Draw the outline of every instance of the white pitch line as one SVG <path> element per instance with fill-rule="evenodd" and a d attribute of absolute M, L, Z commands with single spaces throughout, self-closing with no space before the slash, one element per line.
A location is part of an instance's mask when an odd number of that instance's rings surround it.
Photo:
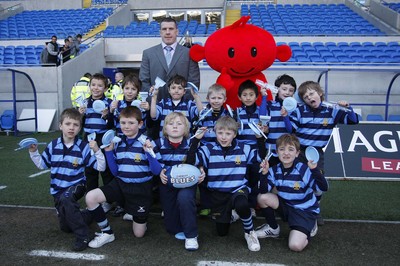
<path fill-rule="evenodd" d="M 46 173 L 50 172 L 49 168 L 48 170 L 46 170 L 33 174 L 28 177 L 30 178 L 35 177 Z"/>
<path fill-rule="evenodd" d="M 199 261 L 197 264 L 197 266 L 284 266 L 284 264 L 279 264 L 261 263 L 249 263 L 237 262 L 219 261 Z"/>
<path fill-rule="evenodd" d="M 0 190 L 7 188 L 7 186 L 0 186 Z"/>
<path fill-rule="evenodd" d="M 13 208 L 17 208 L 32 209 L 49 210 L 53 210 L 56 208 L 54 207 L 48 207 L 34 206 L 18 205 L 12 205 L 0 204 L 0 207 Z"/>
<path fill-rule="evenodd" d="M 82 253 L 64 252 L 56 251 L 38 250 L 34 250 L 30 252 L 27 254 L 31 256 L 52 257 L 58 258 L 75 259 L 86 260 L 97 261 L 102 260 L 106 257 L 103 255 L 99 255 L 87 253 Z"/>

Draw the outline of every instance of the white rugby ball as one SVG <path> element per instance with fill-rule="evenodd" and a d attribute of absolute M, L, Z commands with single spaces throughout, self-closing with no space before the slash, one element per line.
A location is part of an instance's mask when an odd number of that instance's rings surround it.
<path fill-rule="evenodd" d="M 165 174 L 168 178 L 167 184 L 175 188 L 185 188 L 193 186 L 197 184 L 200 176 L 201 174 L 200 170 L 196 167 L 192 165 L 188 164 L 178 164 L 180 165 L 175 165 L 168 169 Z"/>

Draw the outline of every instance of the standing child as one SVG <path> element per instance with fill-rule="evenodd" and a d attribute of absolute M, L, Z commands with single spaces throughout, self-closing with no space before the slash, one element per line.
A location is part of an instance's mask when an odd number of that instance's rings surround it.
<path fill-rule="evenodd" d="M 163 127 L 165 118 L 169 113 L 174 112 L 182 112 L 188 119 L 191 124 L 194 118 L 195 108 L 199 113 L 203 108 L 202 103 L 199 95 L 195 93 L 191 90 L 192 95 L 194 99 L 194 103 L 192 100 L 185 100 L 184 97 L 186 90 L 186 86 L 187 84 L 185 78 L 179 75 L 175 75 L 168 83 L 168 88 L 169 98 L 163 99 L 157 104 L 157 98 L 158 90 L 151 88 L 153 95 L 151 99 L 150 115 L 153 121 L 159 121 L 161 129 Z M 162 131 L 160 131 L 160 137 L 162 137 Z"/>
<path fill-rule="evenodd" d="M 141 89 L 141 82 L 136 75 L 129 75 L 124 78 L 122 85 L 123 95 L 123 99 L 119 100 L 114 100 L 111 104 L 110 111 L 114 116 L 115 125 L 118 135 L 123 135 L 120 127 L 119 119 L 119 115 L 122 109 L 126 108 L 127 106 L 131 106 L 134 101 L 138 99 L 139 92 Z M 142 99 L 140 103 L 140 109 L 142 112 L 143 125 L 140 130 L 143 134 L 146 130 L 146 118 L 150 109 L 150 106 L 146 99 Z"/>
<path fill-rule="evenodd" d="M 241 142 L 249 145 L 253 149 L 257 149 L 257 137 L 251 128 L 249 124 L 255 123 L 258 124 L 260 123 L 259 114 L 259 107 L 255 104 L 258 97 L 258 87 L 254 82 L 250 80 L 246 80 L 239 86 L 238 95 L 239 98 L 242 103 L 242 107 L 238 108 L 237 115 L 240 124 L 240 128 L 237 139 Z M 251 190 L 249 197 L 249 200 L 251 207 L 252 216 L 256 216 L 255 208 L 257 204 L 258 187 L 259 175 L 259 167 L 255 165 L 248 165 L 248 172 L 249 186 Z M 266 132 L 267 128 L 263 127 L 260 129 Z M 265 142 L 265 139 L 260 138 L 258 141 L 261 141 Z M 265 156 L 264 154 L 260 153 L 260 156 Z M 236 216 L 234 212 L 232 216 Z"/>
<path fill-rule="evenodd" d="M 212 214 L 215 218 L 217 234 L 220 236 L 226 236 L 229 231 L 231 220 L 231 215 L 233 208 L 237 212 L 243 224 L 244 234 L 249 250 L 254 251 L 260 251 L 260 245 L 253 227 L 252 216 L 248 200 L 250 190 L 247 185 L 246 172 L 248 164 L 258 164 L 258 160 L 257 151 L 249 146 L 235 139 L 238 129 L 236 121 L 227 115 L 218 119 L 215 125 L 216 139 L 217 143 L 209 143 L 199 148 L 195 159 L 198 144 L 204 132 L 196 137 L 191 145 L 188 155 L 188 163 L 193 163 L 196 159 L 196 164 L 203 166 L 207 176 L 208 182 L 208 187 L 211 192 Z"/>
<path fill-rule="evenodd" d="M 208 102 L 207 106 L 208 107 L 201 112 L 206 112 L 211 109 L 212 111 L 205 116 L 203 120 L 199 120 L 196 127 L 206 127 L 207 129 L 202 139 L 201 138 L 201 143 L 204 145 L 208 143 L 216 142 L 216 135 L 213 129 L 217 120 L 223 116 L 229 115 L 229 113 L 223 106 L 226 100 L 226 91 L 224 87 L 218 84 L 214 84 L 209 87 L 206 98 Z M 202 182 L 199 186 L 199 195 L 200 199 L 199 214 L 201 216 L 206 216 L 210 214 L 211 209 L 210 195 L 209 197 L 210 192 L 208 191 L 206 182 Z M 200 119 L 201 115 L 196 111 L 196 114 Z"/>
<path fill-rule="evenodd" d="M 279 137 L 287 132 L 284 117 L 288 115 L 288 113 L 283 106 L 283 101 L 289 97 L 293 97 L 296 90 L 296 83 L 294 79 L 288 75 L 284 74 L 275 79 L 275 85 L 278 89 L 278 92 L 276 96 L 274 101 L 267 101 L 267 95 L 266 88 L 261 88 L 262 102 L 260 108 L 260 115 L 267 115 L 272 117 L 269 123 L 268 139 L 266 140 L 266 144 L 270 145 L 273 156 L 270 157 L 269 164 L 271 167 L 279 163 L 276 151 L 276 141 Z"/>
<path fill-rule="evenodd" d="M 83 106 L 79 107 L 79 112 L 84 115 L 84 139 L 87 139 L 88 135 L 92 133 L 96 134 L 95 140 L 100 147 L 102 144 L 102 137 L 107 130 L 113 127 L 113 122 L 111 114 L 109 111 L 109 107 L 111 103 L 111 99 L 106 98 L 104 94 L 106 89 L 107 79 L 103 74 L 95 73 L 90 80 L 90 85 L 91 96 L 87 100 L 87 107 Z M 86 168 L 85 172 L 87 179 L 87 190 L 89 191 L 98 187 L 99 172 L 97 170 L 90 168 Z M 114 178 L 107 166 L 105 171 L 101 173 L 103 184 L 109 183 Z M 97 100 L 103 102 L 105 107 L 101 113 L 96 112 L 92 105 Z M 105 204 L 104 206 L 107 211 L 111 209 L 111 204 Z"/>
<path fill-rule="evenodd" d="M 340 108 L 332 108 L 324 104 L 324 93 L 318 82 L 306 81 L 300 85 L 298 91 L 299 97 L 303 100 L 305 104 L 298 107 L 290 116 L 290 123 L 286 123 L 288 132 L 291 133 L 296 133 L 296 135 L 299 139 L 301 147 L 300 161 L 306 162 L 307 160 L 304 153 L 307 146 L 312 146 L 316 148 L 319 154 L 318 168 L 322 171 L 324 171 L 324 155 L 323 148 L 327 145 L 334 127 L 338 124 L 358 124 L 358 117 L 347 101 L 340 101 L 337 103 Z M 319 217 L 318 222 L 320 226 L 324 223 L 322 217 Z M 318 199 L 320 200 L 322 194 L 318 194 Z"/>
<path fill-rule="evenodd" d="M 204 144 L 216 141 L 216 136 L 213 130 L 216 122 L 220 117 L 225 116 L 230 114 L 223 106 L 226 100 L 226 91 L 224 87 L 220 85 L 215 83 L 209 87 L 207 94 L 206 99 L 208 103 L 206 107 L 200 114 L 196 111 L 196 116 L 200 118 L 202 113 L 207 111 L 211 109 L 212 111 L 207 114 L 203 119 L 198 121 L 196 127 L 207 127 L 207 132 L 205 132 L 204 136 L 201 140 L 201 143 Z"/>
<path fill-rule="evenodd" d="M 122 82 L 123 99 L 116 97 L 111 104 L 110 109 L 110 113 L 113 114 L 114 123 L 117 131 L 117 135 L 121 136 L 122 133 L 119 121 L 119 117 L 121 110 L 127 107 L 132 105 L 134 101 L 137 101 L 138 95 L 141 88 L 141 82 L 136 75 L 131 74 L 125 77 Z M 146 118 L 148 115 L 149 109 L 149 103 L 144 98 L 144 101 L 140 101 L 140 109 L 142 113 L 143 124 L 140 129 L 140 133 L 144 133 L 146 130 Z M 121 216 L 125 214 L 124 209 L 120 206 L 116 206 L 112 214 L 115 217 Z M 118 78 L 118 73 L 122 74 L 121 72 L 117 72 L 115 76 Z M 119 85 L 115 85 L 119 87 Z"/>
<path fill-rule="evenodd" d="M 275 219 L 274 211 L 271 213 L 264 213 L 271 209 L 278 210 L 284 221 L 288 221 L 290 228 L 289 241 L 288 245 L 291 250 L 296 251 L 302 251 L 307 245 L 310 238 L 316 234 L 317 226 L 316 220 L 320 209 L 314 191 L 327 191 L 328 184 L 324 176 L 317 167 L 317 163 L 310 161 L 305 164 L 297 160 L 300 152 L 300 143 L 296 135 L 284 134 L 276 141 L 277 152 L 281 163 L 270 168 L 267 159 L 261 163 L 262 173 L 260 180 L 260 193 L 258 197 L 258 202 L 267 219 L 267 223 L 259 227 L 256 232 L 258 238 L 274 237 L 278 237 L 280 232 L 280 228 Z"/>
<path fill-rule="evenodd" d="M 50 192 L 54 199 L 55 207 L 57 211 L 61 231 L 72 232 L 76 235 L 76 240 L 73 246 L 73 251 L 81 251 L 87 248 L 89 237 L 88 226 L 84 219 L 85 213 L 80 212 L 80 205 L 77 201 L 84 196 L 86 190 L 85 186 L 86 178 L 84 174 L 85 167 L 91 167 L 102 172 L 105 168 L 105 159 L 96 142 L 91 140 L 89 144 L 85 141 L 80 140 L 77 136 L 81 128 L 82 117 L 78 110 L 70 108 L 63 111 L 60 118 L 60 128 L 62 135 L 48 144 L 41 156 L 38 151 L 37 145 L 32 144 L 29 150 L 31 159 L 39 169 L 46 169 L 51 168 L 51 173 Z M 91 148 L 94 152 L 94 156 L 91 156 Z"/>
<path fill-rule="evenodd" d="M 164 137 L 155 141 L 161 155 L 163 168 L 160 174 L 160 178 L 162 183 L 159 188 L 160 192 L 160 198 L 164 214 L 164 221 L 167 232 L 174 234 L 177 239 L 185 238 L 185 248 L 188 250 L 197 250 L 199 246 L 197 239 L 198 235 L 196 211 L 196 195 L 197 185 L 185 188 L 175 188 L 167 185 L 167 177 L 165 173 L 167 169 L 175 165 L 185 163 L 186 158 L 189 147 L 188 137 L 189 135 L 189 122 L 185 116 L 179 112 L 174 112 L 167 115 L 165 119 L 165 124 L 163 128 Z M 204 172 L 203 175 L 199 180 L 200 184 L 204 179 Z"/>
<path fill-rule="evenodd" d="M 117 202 L 124 207 L 125 211 L 133 217 L 132 228 L 134 236 L 139 237 L 143 237 L 147 229 L 147 221 L 152 201 L 152 175 L 160 173 L 161 169 L 157 159 L 161 159 L 160 154 L 155 150 L 156 158 L 152 157 L 146 150 L 156 145 L 147 140 L 144 146 L 138 139 L 141 135 L 139 131 L 143 123 L 141 111 L 136 107 L 130 106 L 123 109 L 120 114 L 120 123 L 123 134 L 121 142 L 114 148 L 114 142 L 105 148 L 107 161 L 112 172 L 116 178 L 106 185 L 88 192 L 86 196 L 86 202 L 89 212 L 98 225 L 102 232 L 89 242 L 89 247 L 94 248 L 98 248 L 116 239 L 104 211 L 100 204 L 104 202 Z"/>

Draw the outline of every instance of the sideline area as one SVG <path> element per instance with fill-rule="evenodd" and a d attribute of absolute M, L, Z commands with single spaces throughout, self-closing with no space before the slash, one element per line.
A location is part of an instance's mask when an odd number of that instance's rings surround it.
<path fill-rule="evenodd" d="M 100 249 L 88 249 L 77 255 L 72 255 L 79 258 L 66 258 L 43 256 L 32 256 L 32 252 L 46 254 L 66 254 L 71 253 L 71 245 L 74 239 L 73 235 L 61 232 L 58 227 L 57 217 L 53 208 L 32 208 L 8 206 L 0 206 L 0 223 L 2 242 L 7 243 L 0 251 L 0 258 L 8 258 L 2 260 L 4 265 L 13 265 L 30 263 L 37 264 L 48 264 L 69 265 L 74 262 L 83 263 L 94 263 L 94 260 L 88 261 L 86 256 L 104 256 L 101 262 L 108 265 L 119 265 L 123 264 L 140 265 L 260 265 L 268 264 L 299 265 L 326 265 L 330 264 L 345 265 L 396 265 L 400 257 L 398 250 L 400 243 L 400 224 L 365 223 L 355 222 L 326 221 L 325 225 L 320 227 L 317 235 L 303 252 L 297 253 L 290 251 L 287 246 L 288 229 L 286 224 L 281 223 L 282 227 L 281 237 L 274 239 L 261 239 L 261 252 L 251 252 L 247 249 L 240 223 L 233 223 L 228 237 L 216 237 L 213 220 L 207 218 L 198 220 L 200 249 L 194 253 L 186 251 L 182 242 L 167 234 L 164 228 L 162 218 L 158 215 L 150 215 L 148 231 L 143 239 L 133 238 L 131 230 L 131 224 L 120 217 L 116 218 L 109 215 L 110 221 L 115 231 L 116 240 Z M 91 226 L 92 234 L 96 231 L 96 226 Z M 263 222 L 257 219 L 254 224 L 259 225 Z M 215 264 L 210 262 L 227 262 L 225 264 Z M 198 264 L 203 262 L 209 262 L 205 264 Z"/>

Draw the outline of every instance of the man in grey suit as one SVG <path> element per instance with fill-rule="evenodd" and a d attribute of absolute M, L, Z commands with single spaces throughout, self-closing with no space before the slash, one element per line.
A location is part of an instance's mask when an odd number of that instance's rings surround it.
<path fill-rule="evenodd" d="M 167 17 L 161 21 L 160 28 L 160 35 L 162 40 L 161 44 L 149 48 L 143 51 L 142 61 L 139 74 L 139 78 L 142 82 L 142 91 L 148 91 L 155 83 L 156 76 L 168 83 L 169 79 L 178 74 L 184 77 L 188 81 L 192 82 L 200 89 L 200 73 L 198 63 L 190 59 L 188 48 L 178 44 L 177 37 L 179 32 L 176 21 L 174 19 Z M 159 89 L 158 100 L 165 99 L 169 97 L 167 85 Z M 191 93 L 187 92 L 185 97 L 191 97 Z M 167 59 L 170 55 L 170 62 L 168 66 Z"/>

